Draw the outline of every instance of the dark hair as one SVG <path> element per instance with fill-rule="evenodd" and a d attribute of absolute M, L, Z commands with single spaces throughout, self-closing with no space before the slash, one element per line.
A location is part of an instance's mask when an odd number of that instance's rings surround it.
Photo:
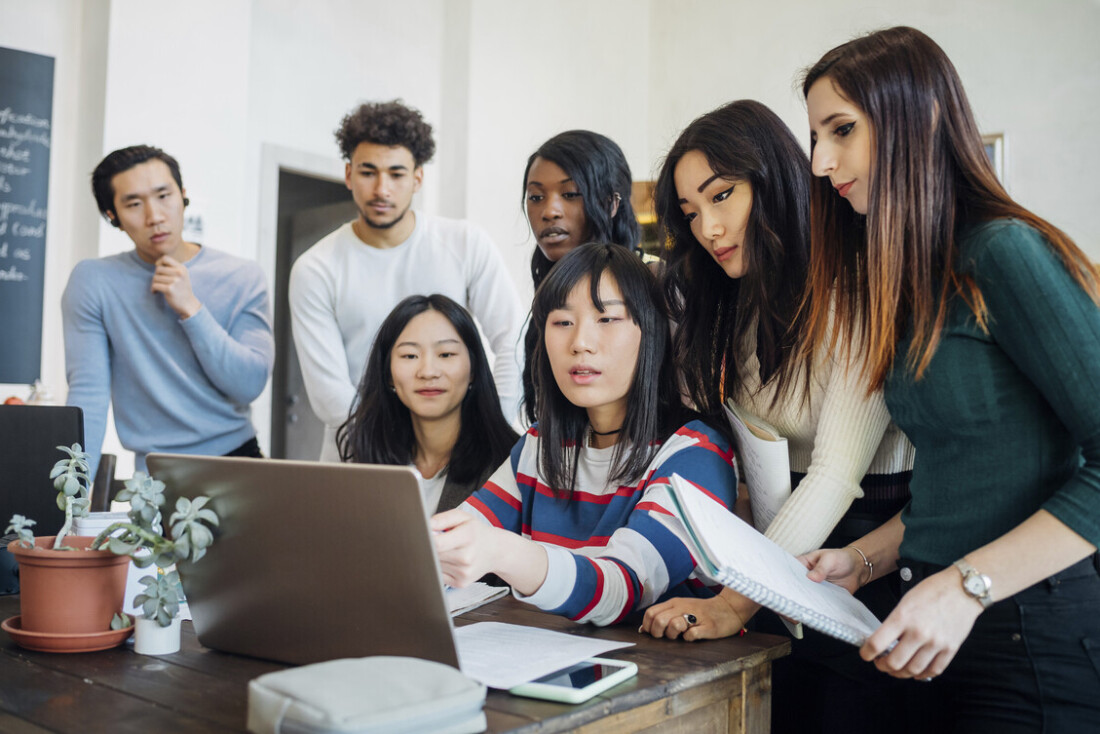
<path fill-rule="evenodd" d="M 607 136 L 585 130 L 570 130 L 554 136 L 541 145 L 527 160 L 522 183 L 524 194 L 520 206 L 525 209 L 527 179 L 536 157 L 548 160 L 557 165 L 572 179 L 581 195 L 589 240 L 620 245 L 635 251 L 641 240 L 641 230 L 631 203 L 632 174 L 621 148 Z M 525 411 L 529 423 L 536 421 L 536 399 L 531 371 L 531 358 L 539 336 L 532 324 L 525 334 L 525 363 L 522 375 Z M 531 257 L 531 274 L 536 289 L 555 264 L 536 245 Z M 620 196 L 615 216 L 611 216 L 612 203 L 616 194 Z"/>
<path fill-rule="evenodd" d="M 625 157 L 620 147 L 608 137 L 588 130 L 571 130 L 554 135 L 529 156 L 524 172 L 522 186 L 525 193 L 529 172 L 536 158 L 547 160 L 559 166 L 575 183 L 582 198 L 589 240 L 621 245 L 633 250 L 641 242 L 641 230 L 631 203 L 632 175 Z M 531 262 L 531 274 L 536 289 L 554 264 L 535 246 Z M 616 194 L 620 197 L 615 215 L 611 216 L 612 203 Z M 526 192 L 520 202 L 525 210 Z"/>
<path fill-rule="evenodd" d="M 157 147 L 146 145 L 137 145 L 116 150 L 106 156 L 94 169 L 91 179 L 93 194 L 100 212 L 114 227 L 120 227 L 114 207 L 114 189 L 111 182 L 115 176 L 149 160 L 159 160 L 167 165 L 175 182 L 182 192 L 183 187 L 179 164 L 176 159 Z M 190 203 L 186 197 L 182 200 L 185 206 Z"/>
<path fill-rule="evenodd" d="M 812 174 L 805 153 L 783 121 L 763 104 L 748 99 L 726 104 L 694 120 L 678 137 L 665 159 L 656 184 L 654 199 L 662 239 L 668 246 L 663 252 L 663 283 L 672 317 L 678 323 L 673 350 L 696 408 L 706 415 L 718 414 L 725 394 L 736 395 L 744 388 L 736 370 L 748 334 L 755 324 L 755 352 L 760 364 L 760 383 L 779 380 L 773 401 L 790 394 L 800 364 L 805 363 L 804 380 L 810 380 L 810 360 L 799 347 L 804 322 L 799 309 L 807 277 L 809 253 L 809 187 Z M 724 178 L 748 181 L 753 199 L 745 232 L 744 249 L 745 275 L 736 279 L 729 278 L 700 244 L 681 210 L 673 173 L 682 156 L 691 151 L 702 152 L 713 172 Z"/>
<path fill-rule="evenodd" d="M 533 357 L 535 383 L 538 399 L 539 469 L 546 483 L 557 493 L 571 493 L 575 485 L 578 456 L 585 439 L 588 422 L 586 410 L 571 403 L 562 392 L 554 377 L 545 345 L 545 326 L 550 312 L 564 305 L 574 287 L 588 277 L 592 301 L 601 312 L 603 307 L 598 295 L 600 278 L 606 275 L 614 278 L 623 296 L 627 312 L 642 333 L 633 382 L 628 393 L 626 417 L 612 456 L 610 480 L 621 484 L 632 483 L 641 477 L 663 440 L 695 415 L 682 405 L 669 348 L 669 323 L 656 279 L 647 266 L 628 249 L 606 243 L 588 243 L 575 248 L 559 261 L 537 290 L 534 298 L 532 322 L 537 329 L 539 338 Z"/>
<path fill-rule="evenodd" d="M 998 181 L 985 150 L 958 73 L 942 49 L 928 36 L 914 28 L 896 27 L 868 34 L 830 50 L 804 74 L 804 96 L 818 80 L 828 79 L 838 93 L 864 112 L 871 129 L 872 160 L 867 215 L 861 216 L 835 194 L 827 178 L 814 182 L 811 195 L 812 245 L 811 289 L 836 289 L 835 329 L 829 329 L 833 318 L 826 303 L 814 303 L 808 317 L 809 348 L 826 340 L 851 350 L 850 335 L 857 329 L 862 332 L 870 390 L 880 388 L 893 364 L 900 335 L 911 329 L 914 335 L 906 356 L 907 367 L 919 380 L 936 350 L 950 300 L 958 295 L 974 313 L 979 325 L 985 328 L 987 309 L 974 279 L 957 271 L 957 237 L 963 228 L 973 223 L 1012 217 L 1034 228 L 1045 238 L 1073 278 L 1096 302 L 1100 300 L 1096 274 L 1088 258 L 1063 232 L 1013 201 Z"/>
<path fill-rule="evenodd" d="M 419 111 L 404 104 L 399 99 L 388 102 L 365 103 L 346 115 L 334 135 L 345 160 L 350 161 L 356 148 L 364 142 L 388 146 L 403 146 L 412 154 L 416 166 L 422 166 L 431 160 L 435 151 L 431 125 L 426 122 Z"/>
<path fill-rule="evenodd" d="M 448 478 L 459 483 L 473 482 L 504 461 L 518 437 L 503 416 L 498 395 L 477 328 L 468 312 L 446 295 L 410 296 L 399 302 L 383 322 L 374 341 L 350 417 L 338 428 L 337 439 L 342 461 L 394 465 L 409 465 L 415 457 L 416 442 L 409 410 L 392 389 L 391 354 L 396 341 L 409 322 L 416 316 L 429 310 L 438 311 L 452 324 L 468 350 L 471 364 L 471 384 L 461 406 L 461 428 L 448 465 Z"/>

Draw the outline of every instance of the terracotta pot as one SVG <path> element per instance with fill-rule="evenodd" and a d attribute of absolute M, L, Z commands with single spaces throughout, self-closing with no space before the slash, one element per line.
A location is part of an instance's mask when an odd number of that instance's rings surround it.
<path fill-rule="evenodd" d="M 64 544 L 81 550 L 52 550 L 53 536 L 35 538 L 35 549 L 24 548 L 17 540 L 10 543 L 7 549 L 18 559 L 20 579 L 21 626 L 29 632 L 64 633 L 96 633 L 108 630 L 113 615 L 122 610 L 129 558 L 106 551 L 86 550 L 94 538 L 90 536 L 67 536 Z"/>

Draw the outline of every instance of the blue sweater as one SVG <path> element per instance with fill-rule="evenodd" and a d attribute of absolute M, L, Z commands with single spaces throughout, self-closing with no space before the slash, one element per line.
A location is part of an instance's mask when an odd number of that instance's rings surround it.
<path fill-rule="evenodd" d="M 135 251 L 81 262 L 73 270 L 62 299 L 69 404 L 84 410 L 86 448 L 92 456 L 92 475 L 96 469 L 104 435 L 109 401 L 113 401 L 116 426 L 122 445 L 136 453 L 136 469 L 144 470 L 144 455 L 154 451 L 217 455 L 230 452 L 254 436 L 249 404 L 261 393 L 271 372 L 274 355 L 269 302 L 264 275 L 257 264 L 204 247 L 186 263 L 193 291 L 203 308 L 183 322 L 161 296 L 150 291 L 154 266 L 142 260 Z"/>
<path fill-rule="evenodd" d="M 704 575 L 689 551 L 685 531 L 677 523 L 675 531 L 654 516 L 671 516 L 664 488 L 673 472 L 680 475 L 713 501 L 714 512 L 728 512 L 736 497 L 737 478 L 731 446 L 715 431 L 700 421 L 693 421 L 679 429 L 663 443 L 642 477 L 633 485 L 615 486 L 608 483 L 613 449 L 582 448 L 578 462 L 577 486 L 569 500 L 556 497 L 538 474 L 538 429 L 533 426 L 514 448 L 510 459 L 496 471 L 487 484 L 464 503 L 463 508 L 486 522 L 544 544 L 548 557 L 547 578 L 534 595 L 516 597 L 542 609 L 579 621 L 605 625 L 623 620 L 629 614 L 672 596 L 711 596 L 720 584 Z"/>

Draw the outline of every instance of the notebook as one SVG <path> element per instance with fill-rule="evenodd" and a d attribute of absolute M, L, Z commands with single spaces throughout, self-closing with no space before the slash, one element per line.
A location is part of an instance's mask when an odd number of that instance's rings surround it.
<path fill-rule="evenodd" d="M 816 583 L 806 577 L 806 568 L 793 556 L 731 513 L 717 508 L 713 502 L 675 473 L 667 489 L 676 518 L 658 515 L 658 519 L 670 526 L 679 519 L 693 545 L 693 554 L 709 575 L 727 587 L 782 615 L 843 641 L 859 646 L 880 626 L 880 622 L 870 610 L 846 590 L 828 582 Z"/>
<path fill-rule="evenodd" d="M 178 569 L 200 643 L 214 649 L 299 665 L 337 658 L 388 655 L 417 657 L 459 667 L 453 632 L 419 486 L 412 470 L 403 467 L 155 454 L 146 457 L 150 474 L 166 483 L 166 515 L 170 515 L 178 497 L 208 496 L 221 521 L 212 546 L 198 563 L 180 563 Z"/>
<path fill-rule="evenodd" d="M 737 439 L 739 463 L 749 490 L 754 526 L 763 533 L 792 493 L 788 446 L 786 438 L 781 437 L 776 429 L 729 400 L 724 407 L 727 418 Z"/>

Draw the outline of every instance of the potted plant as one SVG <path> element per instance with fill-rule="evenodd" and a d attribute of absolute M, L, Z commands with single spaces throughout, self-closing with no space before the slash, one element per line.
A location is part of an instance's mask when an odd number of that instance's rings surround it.
<path fill-rule="evenodd" d="M 116 554 L 131 557 L 138 568 L 156 565 L 157 575 L 142 577 L 139 581 L 145 588 L 134 600 L 134 606 L 142 609 L 142 617 L 136 621 L 135 651 L 145 654 L 164 654 L 179 650 L 180 630 L 179 608 L 180 588 L 178 573 L 171 569 L 178 561 L 198 562 L 214 539 L 211 528 L 218 525 L 218 519 L 213 510 L 205 506 L 209 499 L 203 495 L 192 500 L 182 497 L 177 499 L 176 508 L 168 520 L 171 538 L 164 533 L 161 509 L 165 501 L 164 492 L 165 484 L 141 472 L 137 472 L 133 478 L 127 481 L 115 500 L 130 503 L 129 522 L 117 522 L 104 529 L 91 544 L 95 548 L 105 548 Z"/>
<path fill-rule="evenodd" d="M 77 443 L 70 447 L 58 446 L 68 457 L 57 462 L 49 474 L 57 491 L 57 505 L 65 514 L 65 522 L 57 536 L 34 537 L 30 530 L 36 521 L 18 515 L 14 516 L 6 532 L 13 532 L 20 536 L 7 547 L 19 563 L 21 614 L 4 622 L 3 627 L 22 645 L 39 649 L 99 649 L 116 644 L 129 635 L 110 631 L 110 622 L 122 605 L 129 559 L 104 550 L 94 550 L 92 537 L 69 535 L 74 516 L 87 516 L 90 481 L 88 457 Z"/>
<path fill-rule="evenodd" d="M 57 462 L 50 475 L 58 492 L 58 506 L 66 512 L 66 522 L 56 537 L 32 537 L 34 521 L 16 514 L 7 530 L 20 536 L 8 546 L 20 564 L 21 592 L 21 616 L 4 621 L 3 626 L 19 644 L 36 649 L 77 651 L 99 649 L 117 644 L 130 635 L 131 617 L 120 614 L 129 561 L 142 568 L 155 564 L 162 571 L 180 560 L 198 561 L 213 541 L 212 527 L 219 523 L 216 514 L 205 506 L 209 498 L 179 498 L 168 523 L 172 537 L 166 536 L 162 526 L 163 484 L 139 471 L 115 499 L 131 503 L 127 522 L 114 523 L 94 538 L 68 535 L 73 518 L 88 515 L 88 455 L 77 445 L 59 448 L 70 456 Z M 136 600 L 146 619 L 162 627 L 170 627 L 178 614 L 178 575 L 160 573 Z M 160 575 L 173 590 L 175 602 L 169 605 L 167 591 L 162 593 Z M 155 601 L 151 607 L 146 604 L 150 597 Z M 178 650 L 178 619 L 176 633 Z"/>

